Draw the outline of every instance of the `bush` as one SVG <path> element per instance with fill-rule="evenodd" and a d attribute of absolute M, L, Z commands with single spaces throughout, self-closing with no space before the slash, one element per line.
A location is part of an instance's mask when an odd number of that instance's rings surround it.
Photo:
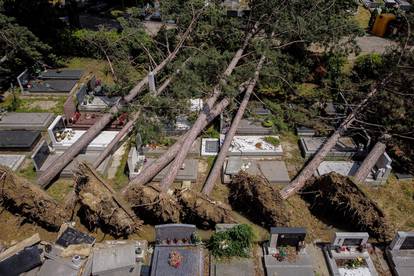
<path fill-rule="evenodd" d="M 370 54 L 362 55 L 357 58 L 353 69 L 355 74 L 360 78 L 362 79 L 371 78 L 378 78 L 381 74 L 381 70 L 383 66 L 383 60 L 382 56 L 376 53 L 372 53 L 374 54 Z"/>
<path fill-rule="evenodd" d="M 225 231 L 219 232 L 214 233 L 211 237 L 208 243 L 208 247 L 214 257 L 222 258 L 237 257 L 249 257 L 254 237 L 254 233 L 250 225 L 245 224 L 241 224 Z"/>

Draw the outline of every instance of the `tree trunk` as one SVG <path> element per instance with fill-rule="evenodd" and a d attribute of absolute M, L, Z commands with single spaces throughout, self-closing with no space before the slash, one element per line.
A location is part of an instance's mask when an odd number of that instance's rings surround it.
<path fill-rule="evenodd" d="M 141 173 L 136 177 L 130 181 L 130 182 L 122 191 L 123 195 L 128 190 L 136 186 L 143 185 L 150 181 L 153 178 L 174 159 L 175 156 L 181 148 L 183 141 L 187 139 L 187 134 L 183 134 L 177 142 L 173 145 L 154 162 L 151 164 L 143 168 Z M 217 104 L 204 121 L 201 129 L 203 129 L 216 117 L 223 112 L 225 108 L 229 105 L 229 100 L 226 98 Z"/>
<path fill-rule="evenodd" d="M 226 135 L 224 142 L 213 166 L 203 188 L 202 193 L 203 193 L 209 196 L 219 175 L 234 136 L 236 133 L 239 124 L 242 118 L 254 88 L 259 78 L 259 74 L 266 56 L 263 55 L 260 60 L 256 68 L 254 78 L 249 84 L 245 93 L 243 100 L 240 105 L 235 117 L 229 130 Z"/>
<path fill-rule="evenodd" d="M 242 47 L 237 51 L 232 60 L 228 66 L 218 84 L 214 87 L 212 96 L 206 101 L 203 110 L 192 127 L 187 134 L 185 139 L 182 144 L 180 150 L 176 156 L 169 170 L 160 183 L 160 187 L 163 192 L 167 190 L 174 181 L 177 175 L 179 170 L 183 163 L 185 158 L 193 143 L 203 128 L 203 123 L 208 115 L 212 107 L 217 100 L 221 93 L 221 87 L 225 84 L 227 79 L 232 73 L 242 56 L 244 51 L 248 45 L 255 32 L 257 28 L 258 24 L 256 24 L 254 28 L 247 34 Z"/>
<path fill-rule="evenodd" d="M 382 155 L 385 152 L 386 146 L 385 144 L 381 142 L 377 142 L 368 155 L 363 161 L 361 165 L 358 169 L 354 177 L 354 181 L 358 183 L 364 183 L 367 177 L 378 160 Z"/>
<path fill-rule="evenodd" d="M 305 184 L 308 179 L 312 176 L 331 149 L 335 146 L 339 139 L 348 128 L 352 124 L 355 119 L 356 115 L 360 112 L 368 101 L 378 92 L 379 88 L 384 86 L 387 83 L 391 76 L 391 74 L 386 77 L 383 80 L 380 84 L 375 85 L 371 91 L 367 95 L 358 105 L 346 118 L 339 127 L 332 135 L 323 145 L 313 157 L 310 161 L 290 184 L 281 190 L 281 198 L 286 199 L 302 188 Z"/>
<path fill-rule="evenodd" d="M 125 97 L 111 108 L 108 113 L 104 114 L 99 121 L 89 128 L 87 132 L 82 135 L 56 162 L 52 163 L 38 179 L 38 184 L 45 188 L 61 171 L 63 169 L 100 133 L 117 115 L 126 102 L 128 103 L 134 100 L 148 82 L 148 76 L 147 76 L 139 82 Z M 155 68 L 152 72 L 156 74 L 164 68 L 170 61 L 174 59 L 192 30 L 201 13 L 200 11 L 192 20 L 183 36 L 172 53 Z"/>

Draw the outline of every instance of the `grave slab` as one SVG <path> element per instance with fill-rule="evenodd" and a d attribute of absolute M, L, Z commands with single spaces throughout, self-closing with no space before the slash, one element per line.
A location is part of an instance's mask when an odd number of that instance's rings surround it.
<path fill-rule="evenodd" d="M 279 139 L 279 136 L 261 136 L 251 135 L 247 136 L 235 135 L 233 138 L 232 142 L 227 155 L 230 156 L 262 156 L 260 157 L 269 156 L 279 156 L 283 155 L 283 150 L 280 144 L 276 146 L 269 143 L 265 141 L 265 137 L 271 137 Z M 221 135 L 220 139 L 222 144 L 224 142 L 225 136 Z"/>
<path fill-rule="evenodd" d="M 8 167 L 14 171 L 17 171 L 18 169 L 23 163 L 25 159 L 25 155 L 18 155 L 4 154 L 0 154 L 0 165 L 2 165 Z"/>
<path fill-rule="evenodd" d="M 31 151 L 37 143 L 41 139 L 41 135 L 40 131 L 29 131 L 15 130 L 11 131 L 7 130 L 0 130 L 0 151 Z"/>
<path fill-rule="evenodd" d="M 357 154 L 359 150 L 358 145 L 354 142 L 352 138 L 348 137 L 341 137 L 338 142 L 335 146 L 327 155 L 327 157 L 344 158 L 350 158 Z M 308 158 L 315 154 L 327 139 L 326 137 L 300 137 L 300 146 L 303 157 Z"/>
<path fill-rule="evenodd" d="M 8 112 L 0 117 L 0 130 L 39 130 L 41 131 L 46 130 L 53 120 L 55 116 L 51 113 L 26 113 Z"/>
<path fill-rule="evenodd" d="M 235 157 L 229 157 L 227 161 L 224 163 L 223 176 L 222 174 L 223 182 L 227 184 L 231 182 L 231 177 L 237 174 L 242 170 L 252 175 L 264 176 L 270 183 L 277 184 L 286 184 L 290 183 L 290 178 L 287 169 L 286 165 L 284 161 L 274 160 L 264 160 L 248 158 L 242 158 L 233 156 Z"/>
<path fill-rule="evenodd" d="M 196 159 L 185 159 L 183 165 L 179 170 L 177 175 L 175 179 L 175 181 L 189 181 L 194 182 L 197 180 L 198 172 L 198 160 Z M 166 167 L 153 178 L 153 181 L 157 182 L 161 181 L 168 171 L 170 166 L 169 164 L 167 167 Z M 153 159 L 149 158 L 150 159 L 146 159 L 149 165 L 157 159 Z"/>

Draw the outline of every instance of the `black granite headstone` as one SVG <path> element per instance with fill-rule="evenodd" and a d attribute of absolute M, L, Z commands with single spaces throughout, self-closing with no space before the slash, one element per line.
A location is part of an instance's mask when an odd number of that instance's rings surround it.
<path fill-rule="evenodd" d="M 414 250 L 414 237 L 406 237 L 400 248 L 400 250 Z"/>
<path fill-rule="evenodd" d="M 56 243 L 57 244 L 61 246 L 66 247 L 72 244 L 94 244 L 95 240 L 95 238 L 70 227 L 68 227 L 57 240 Z"/>
<path fill-rule="evenodd" d="M 35 153 L 34 153 L 32 158 L 35 164 L 35 166 L 36 170 L 40 170 L 42 166 L 46 160 L 50 153 L 50 151 L 46 141 L 43 141 L 42 143 Z"/>

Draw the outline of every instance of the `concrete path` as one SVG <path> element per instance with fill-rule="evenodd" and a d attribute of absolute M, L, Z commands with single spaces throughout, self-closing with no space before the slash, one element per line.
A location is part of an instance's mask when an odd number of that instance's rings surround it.
<path fill-rule="evenodd" d="M 125 141 L 114 153 L 112 156 L 112 161 L 107 173 L 108 180 L 109 179 L 114 179 L 119 166 L 120 166 L 121 162 L 122 159 L 125 153 L 125 151 L 127 147 Z"/>

